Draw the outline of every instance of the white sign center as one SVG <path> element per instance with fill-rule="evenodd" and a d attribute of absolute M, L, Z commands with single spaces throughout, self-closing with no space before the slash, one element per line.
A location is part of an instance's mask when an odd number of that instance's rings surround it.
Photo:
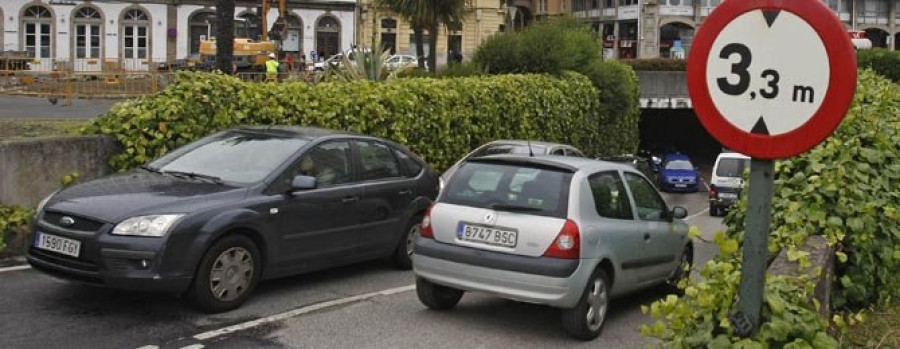
<path fill-rule="evenodd" d="M 708 57 L 706 82 L 714 105 L 725 119 L 738 128 L 748 132 L 776 135 L 793 131 L 809 121 L 822 104 L 829 86 L 830 72 L 830 63 L 824 44 L 813 28 L 805 21 L 789 11 L 770 11 L 754 10 L 742 14 L 726 25 L 714 41 Z"/>

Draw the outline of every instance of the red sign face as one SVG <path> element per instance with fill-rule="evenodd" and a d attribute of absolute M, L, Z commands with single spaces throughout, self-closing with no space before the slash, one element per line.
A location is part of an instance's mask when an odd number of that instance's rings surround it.
<path fill-rule="evenodd" d="M 732 0 L 722 2 L 709 16 L 694 38 L 687 66 L 689 91 L 696 112 L 703 126 L 726 147 L 755 158 L 773 159 L 790 157 L 809 150 L 831 135 L 845 115 L 854 95 L 857 77 L 855 52 L 846 30 L 831 10 L 818 0 Z"/>

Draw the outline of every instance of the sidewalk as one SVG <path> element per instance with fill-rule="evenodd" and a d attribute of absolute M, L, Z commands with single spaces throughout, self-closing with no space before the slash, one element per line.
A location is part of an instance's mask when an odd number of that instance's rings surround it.
<path fill-rule="evenodd" d="M 66 100 L 60 99 L 55 106 L 46 98 L 15 96 L 0 96 L 0 119 L 9 118 L 62 118 L 85 119 L 92 118 L 108 111 L 112 105 L 121 100 L 97 99 L 72 99 L 72 106 L 66 106 Z"/>

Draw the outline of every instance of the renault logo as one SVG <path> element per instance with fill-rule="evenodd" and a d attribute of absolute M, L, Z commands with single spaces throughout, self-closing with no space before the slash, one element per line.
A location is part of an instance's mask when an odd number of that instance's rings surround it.
<path fill-rule="evenodd" d="M 484 222 L 489 223 L 493 221 L 494 217 L 492 213 L 488 213 L 484 218 Z"/>
<path fill-rule="evenodd" d="M 60 218 L 59 223 L 63 226 L 71 226 L 75 224 L 75 220 L 71 217 L 68 216 L 64 216 Z"/>

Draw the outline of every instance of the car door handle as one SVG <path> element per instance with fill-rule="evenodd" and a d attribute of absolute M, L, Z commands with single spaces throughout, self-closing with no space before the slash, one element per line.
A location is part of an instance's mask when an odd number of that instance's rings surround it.
<path fill-rule="evenodd" d="M 410 189 L 403 189 L 399 191 L 398 194 L 401 195 L 405 196 L 406 195 L 410 195 L 412 194 L 412 190 Z"/>
<path fill-rule="evenodd" d="M 651 236 L 649 232 L 645 232 L 643 236 L 643 239 L 646 241 L 650 240 Z"/>
<path fill-rule="evenodd" d="M 344 197 L 341 202 L 345 204 L 350 204 L 355 203 L 359 201 L 359 198 L 356 196 L 347 196 L 349 197 Z"/>

